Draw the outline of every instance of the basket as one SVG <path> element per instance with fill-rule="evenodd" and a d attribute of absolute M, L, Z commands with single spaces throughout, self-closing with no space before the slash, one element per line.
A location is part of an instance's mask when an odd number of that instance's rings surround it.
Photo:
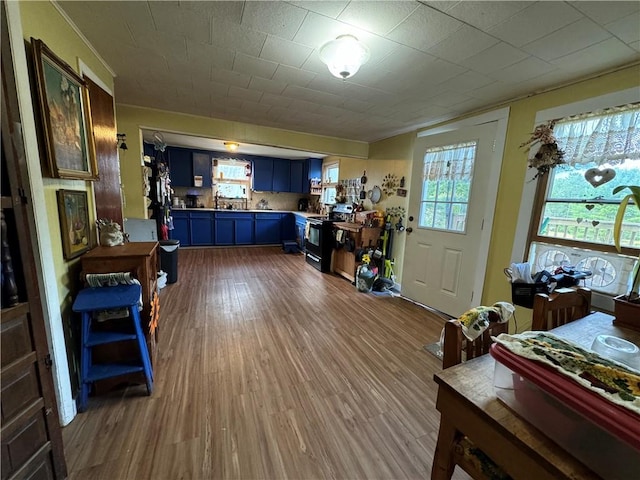
<path fill-rule="evenodd" d="M 533 308 L 534 298 L 537 293 L 548 293 L 548 284 L 539 282 L 540 283 L 512 283 L 512 302 L 513 304 L 527 308 Z"/>

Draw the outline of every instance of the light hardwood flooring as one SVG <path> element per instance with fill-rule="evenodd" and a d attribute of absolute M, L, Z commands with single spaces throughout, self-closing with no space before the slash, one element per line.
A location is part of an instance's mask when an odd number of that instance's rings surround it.
<path fill-rule="evenodd" d="M 322 274 L 305 263 L 302 255 L 285 254 L 277 247 L 179 250 L 179 279 L 160 292 L 161 314 L 154 394 L 147 398 L 144 386 L 133 386 L 90 398 L 88 411 L 79 415 L 62 431 L 70 479 L 339 479 L 429 479 L 440 415 L 435 409 L 436 386 L 431 377 L 442 365 L 422 347 L 438 340 L 444 320 L 423 308 L 401 298 L 360 293 L 348 281 L 330 274 Z M 456 479 L 469 478 L 456 470 Z"/>

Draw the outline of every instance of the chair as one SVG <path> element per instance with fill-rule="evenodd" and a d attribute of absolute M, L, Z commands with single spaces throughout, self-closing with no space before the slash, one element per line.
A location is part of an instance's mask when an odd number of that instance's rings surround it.
<path fill-rule="evenodd" d="M 446 322 L 444 328 L 443 353 L 443 369 L 456 365 L 464 361 L 489 353 L 489 349 L 492 343 L 491 337 L 499 335 L 501 333 L 507 333 L 508 329 L 508 322 L 500 323 L 490 317 L 490 322 L 488 328 L 477 338 L 473 341 L 469 341 L 464 335 L 459 321 L 455 319 Z"/>
<path fill-rule="evenodd" d="M 454 429 L 452 425 L 444 428 L 441 424 L 436 450 L 443 448 L 448 449 L 450 472 L 432 472 L 432 478 L 450 478 L 456 465 L 460 466 L 465 472 L 475 479 L 497 479 L 506 480 L 511 478 L 464 434 Z M 464 336 L 460 322 L 456 319 L 447 321 L 444 326 L 443 349 L 443 368 L 445 369 L 488 353 L 492 342 L 491 337 L 508 332 L 508 322 L 501 323 L 490 317 L 489 327 L 478 337 L 474 341 L 470 341 Z"/>
<path fill-rule="evenodd" d="M 538 293 L 534 298 L 532 324 L 532 330 L 547 331 L 586 316 L 590 313 L 591 307 L 591 290 L 582 287 L 575 290 L 560 293 L 546 294 Z"/>

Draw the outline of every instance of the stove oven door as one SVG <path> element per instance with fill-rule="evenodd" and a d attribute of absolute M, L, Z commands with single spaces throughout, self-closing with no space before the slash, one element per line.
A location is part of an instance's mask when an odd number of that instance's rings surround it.
<path fill-rule="evenodd" d="M 307 236 L 305 240 L 305 247 L 306 251 L 314 255 L 319 258 L 322 258 L 322 250 L 323 222 L 311 219 L 308 219 L 306 233 L 307 231 Z"/>

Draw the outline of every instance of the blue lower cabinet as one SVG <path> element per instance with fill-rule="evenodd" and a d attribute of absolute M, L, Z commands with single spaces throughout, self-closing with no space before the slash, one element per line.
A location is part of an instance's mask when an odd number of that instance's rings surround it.
<path fill-rule="evenodd" d="M 281 232 L 280 230 L 281 241 L 290 240 L 296 240 L 296 216 L 292 213 L 281 214 Z"/>
<path fill-rule="evenodd" d="M 214 227 L 215 237 L 215 245 L 250 245 L 255 244 L 254 226 L 255 218 L 253 213 L 232 212 L 228 213 L 224 212 L 217 212 L 215 215 L 215 223 Z"/>
<path fill-rule="evenodd" d="M 257 213 L 255 223 L 255 244 L 279 244 L 281 241 L 281 218 L 282 214 L 278 213 Z"/>
<path fill-rule="evenodd" d="M 295 217 L 296 236 L 296 240 L 298 244 L 298 246 L 302 251 L 304 248 L 304 244 L 306 224 L 306 218 L 302 216 L 298 215 L 294 215 Z"/>
<path fill-rule="evenodd" d="M 190 222 L 191 244 L 192 245 L 210 246 L 214 244 L 214 218 L 212 212 L 190 212 Z"/>
<path fill-rule="evenodd" d="M 215 223 L 215 245 L 221 245 L 219 246 L 230 245 L 235 245 L 234 239 L 235 220 L 231 219 L 226 219 L 216 218 Z"/>
<path fill-rule="evenodd" d="M 248 219 L 235 219 L 235 245 L 251 245 L 255 244 L 254 227 L 254 218 Z"/>
<path fill-rule="evenodd" d="M 174 230 L 170 230 L 170 235 L 171 239 L 178 240 L 180 241 L 180 246 L 191 246 L 190 229 L 190 223 L 189 216 L 188 212 L 178 212 L 174 210 L 172 213 Z"/>

